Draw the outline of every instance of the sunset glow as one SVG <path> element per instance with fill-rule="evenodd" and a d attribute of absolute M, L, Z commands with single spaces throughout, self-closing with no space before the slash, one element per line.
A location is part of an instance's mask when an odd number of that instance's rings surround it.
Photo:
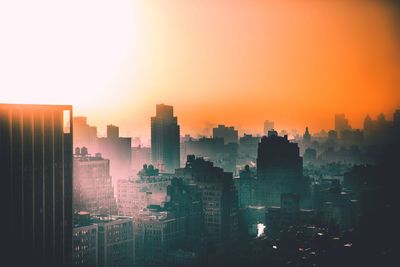
<path fill-rule="evenodd" d="M 155 103 L 173 104 L 182 128 L 181 133 L 208 133 L 205 129 L 220 123 L 237 126 L 242 132 L 261 133 L 263 120 L 273 120 L 278 129 L 304 129 L 307 124 L 312 132 L 333 127 L 333 116 L 335 112 L 345 113 L 352 125 L 360 128 L 366 113 L 374 117 L 383 111 L 388 118 L 400 102 L 400 38 L 395 9 L 389 5 L 371 1 L 137 1 L 130 0 L 110 1 L 64 1 L 8 1 L 0 4 L 0 32 L 2 40 L 0 44 L 0 103 L 42 103 L 73 104 L 75 115 L 86 115 L 91 124 L 103 127 L 109 123 L 120 125 L 122 135 L 149 137 L 149 118 L 153 115 Z"/>

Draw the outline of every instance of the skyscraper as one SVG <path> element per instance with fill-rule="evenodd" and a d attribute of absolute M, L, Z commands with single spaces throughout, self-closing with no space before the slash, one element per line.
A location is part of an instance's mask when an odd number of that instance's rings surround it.
<path fill-rule="evenodd" d="M 50 105 L 32 105 L 0 104 L 0 172 L 2 183 L 1 195 L 3 196 L 6 209 L 2 211 L 5 216 L 6 226 L 3 238 L 6 242 L 6 247 L 11 251 L 5 255 L 12 257 L 13 266 L 70 266 L 72 261 L 72 142 L 73 138 L 72 113 L 72 106 Z M 7 258 L 1 260 L 7 263 Z"/>
<path fill-rule="evenodd" d="M 204 225 L 206 242 L 208 246 L 224 250 L 235 244 L 238 240 L 238 194 L 234 185 L 232 173 L 226 172 L 221 168 L 215 167 L 213 163 L 202 158 L 197 158 L 193 155 L 189 155 L 187 161 L 185 169 L 186 177 L 190 177 L 195 184 L 197 184 L 202 196 L 202 202 L 204 217 Z"/>
<path fill-rule="evenodd" d="M 93 126 L 90 126 L 87 122 L 87 118 L 85 117 L 80 116 L 78 117 L 74 117 L 73 119 L 74 133 L 74 147 L 82 147 L 84 146 L 90 150 L 88 151 L 97 151 L 97 127 Z"/>
<path fill-rule="evenodd" d="M 257 168 L 257 175 L 260 182 L 258 188 L 257 204 L 262 205 L 271 206 L 280 204 L 280 195 L 284 193 L 295 193 L 302 196 L 306 185 L 306 181 L 303 176 L 303 160 L 299 153 L 299 147 L 297 143 L 290 143 L 286 135 L 283 137 L 277 135 L 276 131 L 270 131 L 268 137 L 263 137 L 258 147 Z"/>
<path fill-rule="evenodd" d="M 106 158 L 110 160 L 110 173 L 112 177 L 112 182 L 115 189 L 119 179 L 126 179 L 128 176 L 131 169 L 131 137 L 119 137 L 119 127 L 112 125 L 107 125 L 107 137 L 103 138 L 98 138 L 98 151 Z"/>
<path fill-rule="evenodd" d="M 283 178 L 287 176 L 294 177 L 301 177 L 303 172 L 302 159 L 299 155 L 299 148 L 297 143 L 291 143 L 287 138 L 287 136 L 282 137 L 277 135 L 276 131 L 270 131 L 268 137 L 263 137 L 258 146 L 257 169 L 258 179 L 272 179 L 278 176 L 283 176 Z"/>
<path fill-rule="evenodd" d="M 340 136 L 342 131 L 349 130 L 351 130 L 351 127 L 348 121 L 345 116 L 345 114 L 335 114 L 335 131 L 339 133 L 339 137 Z"/>
<path fill-rule="evenodd" d="M 173 107 L 159 103 L 156 107 L 156 116 L 151 118 L 151 141 L 152 161 L 155 166 L 162 171 L 168 172 L 172 172 L 180 166 L 180 128 L 177 122 L 177 117 L 173 115 Z"/>
<path fill-rule="evenodd" d="M 311 141 L 311 135 L 310 135 L 308 127 L 307 126 L 305 132 L 303 136 L 303 141 L 306 145 L 310 145 Z"/>

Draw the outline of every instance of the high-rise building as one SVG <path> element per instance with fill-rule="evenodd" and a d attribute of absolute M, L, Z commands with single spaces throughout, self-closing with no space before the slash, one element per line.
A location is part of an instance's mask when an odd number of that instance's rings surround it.
<path fill-rule="evenodd" d="M 238 143 L 238 132 L 233 126 L 229 127 L 228 127 L 224 125 L 218 125 L 218 127 L 214 128 L 213 129 L 213 138 L 221 138 L 223 139 L 225 144 L 232 143 Z"/>
<path fill-rule="evenodd" d="M 1 193 L 5 209 L 2 211 L 6 225 L 3 238 L 6 243 L 6 248 L 10 250 L 5 256 L 12 257 L 12 266 L 70 266 L 72 262 L 72 145 L 73 138 L 72 105 L 34 105 L 0 104 L 0 174 L 2 182 Z M 2 262 L 9 262 L 5 257 Z"/>
<path fill-rule="evenodd" d="M 189 247 L 193 249 L 201 244 L 201 235 L 204 229 L 202 200 L 202 196 L 197 185 L 193 183 L 187 183 L 181 178 L 173 178 L 170 185 L 168 186 L 167 191 L 169 201 L 165 205 L 167 209 L 173 211 L 177 217 L 184 217 L 185 221 L 185 247 Z"/>
<path fill-rule="evenodd" d="M 177 117 L 173 115 L 173 107 L 159 103 L 156 107 L 156 116 L 151 118 L 151 140 L 152 162 L 157 168 L 164 172 L 174 172 L 174 170 L 180 166 L 180 128 L 177 122 Z"/>
<path fill-rule="evenodd" d="M 302 164 L 302 159 L 299 155 L 299 148 L 297 143 L 291 143 L 286 136 L 282 137 L 270 131 L 268 137 L 261 138 L 261 141 L 258 146 L 257 169 L 257 174 L 259 179 L 272 179 L 277 177 L 275 176 L 283 176 L 290 175 L 296 177 L 301 177 L 303 169 Z"/>
<path fill-rule="evenodd" d="M 86 147 L 76 148 L 75 151 L 73 168 L 74 178 L 73 184 L 74 186 L 74 211 L 87 211 L 96 214 L 117 214 L 116 203 L 114 196 L 114 192 L 112 184 L 112 179 L 110 175 L 110 160 L 102 158 L 101 154 L 98 153 L 94 156 L 88 155 Z"/>
<path fill-rule="evenodd" d="M 87 122 L 87 118 L 85 117 L 79 116 L 81 117 L 74 117 L 73 119 L 74 133 L 74 147 L 81 147 L 85 146 L 87 148 L 91 151 L 97 151 L 97 128 L 94 126 L 90 126 Z"/>
<path fill-rule="evenodd" d="M 268 137 L 263 137 L 258 147 L 257 170 L 257 175 L 260 182 L 258 189 L 258 205 L 273 206 L 278 206 L 280 203 L 280 195 L 284 193 L 296 193 L 301 194 L 305 186 L 305 181 L 303 177 L 303 159 L 300 157 L 298 144 L 289 142 L 287 136 L 282 137 L 277 135 L 276 131 L 270 131 Z"/>
<path fill-rule="evenodd" d="M 118 179 L 127 179 L 131 169 L 131 137 L 119 137 L 119 127 L 112 125 L 107 125 L 107 138 L 98 138 L 98 151 L 106 158 L 110 160 L 110 173 L 112 177 L 113 185 L 115 189 Z"/>
<path fill-rule="evenodd" d="M 335 131 L 341 135 L 341 132 L 347 130 L 351 130 L 351 127 L 346 117 L 345 118 L 345 114 L 335 114 Z"/>
<path fill-rule="evenodd" d="M 311 143 L 311 135 L 310 135 L 308 127 L 307 126 L 305 132 L 303 136 L 303 141 L 306 145 L 310 145 Z"/>
<path fill-rule="evenodd" d="M 266 120 L 264 123 L 264 134 L 267 135 L 268 135 L 268 132 L 274 129 L 274 122 L 272 121 Z"/>
<path fill-rule="evenodd" d="M 185 169 L 186 175 L 189 175 L 195 184 L 197 184 L 202 195 L 202 201 L 204 216 L 204 225 L 207 245 L 221 251 L 227 249 L 238 241 L 238 194 L 233 182 L 232 173 L 226 172 L 221 168 L 214 166 L 212 162 L 206 161 L 202 158 L 196 158 L 190 155 L 188 158 Z"/>

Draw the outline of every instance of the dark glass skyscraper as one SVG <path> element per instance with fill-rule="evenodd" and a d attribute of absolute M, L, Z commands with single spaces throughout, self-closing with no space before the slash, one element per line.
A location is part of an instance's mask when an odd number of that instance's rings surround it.
<path fill-rule="evenodd" d="M 172 172 L 180 166 L 180 128 L 177 122 L 177 118 L 173 114 L 173 107 L 159 103 L 156 107 L 156 116 L 151 118 L 151 141 L 152 161 L 155 166 L 162 171 L 168 172 Z"/>
<path fill-rule="evenodd" d="M 72 257 L 72 143 L 73 139 L 72 128 L 72 106 L 0 104 L 0 174 L 2 183 L 1 194 L 6 208 L 2 211 L 6 225 L 3 238 L 3 243 L 10 251 L 6 254 L 12 259 L 12 266 L 70 266 Z M 8 259 L 2 259 L 4 263 Z"/>

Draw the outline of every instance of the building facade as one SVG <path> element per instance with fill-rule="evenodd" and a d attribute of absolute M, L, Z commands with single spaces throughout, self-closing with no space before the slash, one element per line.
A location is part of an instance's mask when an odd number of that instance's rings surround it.
<path fill-rule="evenodd" d="M 259 182 L 258 182 L 256 202 L 257 205 L 274 206 L 279 206 L 281 194 L 288 193 L 296 193 L 303 196 L 307 186 L 305 178 L 303 176 L 303 160 L 299 153 L 299 148 L 297 143 L 290 143 L 286 135 L 283 137 L 277 135 L 276 131 L 270 131 L 267 137 L 263 137 L 258 147 L 257 166 L 257 175 Z"/>
<path fill-rule="evenodd" d="M 72 262 L 72 145 L 73 136 L 72 115 L 72 106 L 66 105 L 32 105 L 0 104 L 0 166 L 2 182 L 2 194 L 6 209 L 2 211 L 7 215 L 7 230 L 3 240 L 9 240 L 8 246 L 9 252 L 5 255 L 12 257 L 15 266 L 28 264 L 38 266 L 70 266 Z"/>
<path fill-rule="evenodd" d="M 114 192 L 112 184 L 112 179 L 110 175 L 110 161 L 101 157 L 99 153 L 94 156 L 87 154 L 87 151 L 84 146 L 82 149 L 78 148 L 75 149 L 74 162 L 74 171 L 73 169 L 74 177 L 74 211 L 87 211 L 96 214 L 117 214 L 116 203 L 114 196 Z"/>
<path fill-rule="evenodd" d="M 177 217 L 164 211 L 146 210 L 148 211 L 142 211 L 141 215 L 135 220 L 136 225 L 135 232 L 135 267 L 152 267 L 165 266 L 166 264 L 167 256 L 169 251 L 174 249 L 183 239 L 185 230 L 185 221 L 183 217 Z"/>

